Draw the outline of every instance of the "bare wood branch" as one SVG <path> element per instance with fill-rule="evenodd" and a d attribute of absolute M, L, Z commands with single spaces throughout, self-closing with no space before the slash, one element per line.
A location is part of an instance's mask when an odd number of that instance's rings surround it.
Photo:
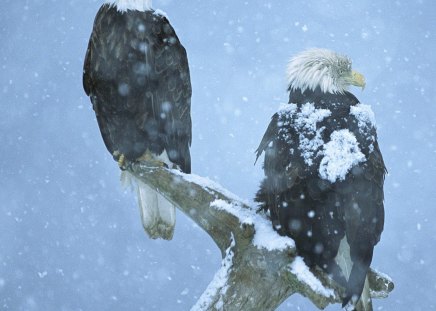
<path fill-rule="evenodd" d="M 295 293 L 299 293 L 311 300 L 314 305 L 320 309 L 324 309 L 327 305 L 340 302 L 340 293 L 342 289 L 335 284 L 320 270 L 312 271 L 313 275 L 320 281 L 321 290 L 306 280 L 293 271 L 292 265 L 298 257 L 295 249 L 290 242 L 288 246 L 277 249 L 270 249 L 261 245 L 256 245 L 255 240 L 259 217 L 254 210 L 247 206 L 228 191 L 210 181 L 194 175 L 186 175 L 174 170 L 158 167 L 151 167 L 149 163 L 132 163 L 128 169 L 143 182 L 156 189 L 209 234 L 220 249 L 223 257 L 222 267 L 217 272 L 214 279 L 191 311 L 222 310 L 230 311 L 235 310 L 275 310 L 282 302 Z M 371 293 L 374 298 L 388 297 L 389 292 L 393 290 L 393 282 L 386 276 L 372 270 L 369 276 Z M 239 210 L 249 219 L 251 214 L 256 221 L 248 221 L 240 218 Z M 229 208 L 221 208 L 218 203 L 228 204 Z"/>

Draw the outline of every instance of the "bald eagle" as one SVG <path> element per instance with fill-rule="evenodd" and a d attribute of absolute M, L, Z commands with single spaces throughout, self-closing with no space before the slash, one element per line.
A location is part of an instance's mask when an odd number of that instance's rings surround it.
<path fill-rule="evenodd" d="M 180 169 L 186 173 L 190 173 L 191 169 L 190 147 L 191 143 L 191 119 L 190 115 L 191 95 L 191 85 L 187 54 L 165 14 L 151 8 L 151 0 L 106 0 L 96 15 L 84 62 L 83 81 L 84 90 L 91 99 L 103 140 L 108 150 L 122 167 L 125 160 L 134 161 L 143 159 L 159 161 Z M 172 239 L 175 221 L 175 208 L 159 194 L 144 184 L 136 180 L 142 223 L 147 233 L 153 238 Z M 134 176 L 124 172 L 124 178 L 133 180 Z"/>
<path fill-rule="evenodd" d="M 378 144 L 374 116 L 370 106 L 361 104 L 355 96 L 348 91 L 350 84 L 364 88 L 365 84 L 364 76 L 352 70 L 351 60 L 347 57 L 326 49 L 309 49 L 292 58 L 287 69 L 289 84 L 289 103 L 281 106 L 278 112 L 274 114 L 257 150 L 257 158 L 265 152 L 264 169 L 265 177 L 256 196 L 261 208 L 269 213 L 274 229 L 283 235 L 291 236 L 295 241 L 298 251 L 309 266 L 319 266 L 344 287 L 343 305 L 354 309 L 362 294 L 362 303 L 368 303 L 371 297 L 362 293 L 368 270 L 372 260 L 374 247 L 379 241 L 384 225 L 383 187 L 386 169 Z"/>

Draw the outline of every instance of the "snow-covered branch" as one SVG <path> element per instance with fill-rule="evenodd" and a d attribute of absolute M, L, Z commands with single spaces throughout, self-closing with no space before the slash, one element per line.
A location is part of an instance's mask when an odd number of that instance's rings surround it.
<path fill-rule="evenodd" d="M 297 292 L 308 298 L 321 310 L 330 304 L 340 302 L 340 289 L 321 270 L 310 271 L 297 254 L 294 243 L 290 238 L 279 236 L 272 228 L 268 219 L 251 208 L 235 195 L 208 179 L 194 175 L 189 175 L 161 167 L 153 167 L 144 162 L 131 164 L 128 169 L 138 178 L 151 187 L 156 189 L 210 235 L 221 251 L 223 259 L 221 267 L 204 293 L 191 310 L 195 311 L 216 310 L 274 310 L 286 299 Z M 387 297 L 394 285 L 391 279 L 381 273 L 371 271 L 369 277 L 372 297 L 376 298 Z"/>

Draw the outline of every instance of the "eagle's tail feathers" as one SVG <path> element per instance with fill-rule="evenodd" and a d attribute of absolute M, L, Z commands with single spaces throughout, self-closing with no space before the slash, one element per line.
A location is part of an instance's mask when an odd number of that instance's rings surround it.
<path fill-rule="evenodd" d="M 366 277 L 362 293 L 361 294 L 360 299 L 355 297 L 356 296 L 346 296 L 349 297 L 343 300 L 348 300 L 347 304 L 343 304 L 343 309 L 347 311 L 373 311 L 369 285 L 368 277 Z"/>
<path fill-rule="evenodd" d="M 353 263 L 350 252 L 350 247 L 345 236 L 341 241 L 336 261 L 347 280 L 345 297 L 343 299 L 343 309 L 347 311 L 372 311 L 372 301 L 371 301 L 369 285 L 367 275 L 372 256 L 372 252 L 368 252 L 369 255 L 362 261 L 357 261 Z"/>
<path fill-rule="evenodd" d="M 343 300 L 343 306 L 347 305 L 350 301 L 356 307 L 356 311 L 372 311 L 372 305 L 368 286 L 367 275 L 372 257 L 372 252 L 370 252 L 370 256 L 367 256 L 360 261 L 354 261 L 350 276 L 348 282 L 346 290 L 345 297 Z M 365 285 L 367 290 L 365 293 Z"/>
<path fill-rule="evenodd" d="M 171 240 L 174 233 L 176 214 L 175 206 L 155 190 L 139 180 L 133 175 L 127 171 L 123 171 L 121 179 L 123 185 L 131 185 L 136 189 L 142 224 L 144 229 L 150 238 L 154 239 L 161 238 L 167 240 Z"/>
<path fill-rule="evenodd" d="M 372 302 L 370 293 L 369 282 L 368 278 L 367 276 L 365 282 L 364 286 L 359 303 L 361 306 L 361 310 L 366 311 L 373 311 L 372 306 Z"/>

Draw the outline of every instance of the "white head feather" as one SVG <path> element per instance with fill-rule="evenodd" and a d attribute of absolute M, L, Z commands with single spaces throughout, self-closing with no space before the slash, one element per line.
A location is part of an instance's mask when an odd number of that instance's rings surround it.
<path fill-rule="evenodd" d="M 352 73 L 351 66 L 351 60 L 347 57 L 326 49 L 313 48 L 302 52 L 293 57 L 290 61 L 287 68 L 287 74 L 290 90 L 301 89 L 302 93 L 307 89 L 314 90 L 319 86 L 322 92 L 335 93 L 342 93 L 347 90 L 350 84 L 350 77 Z"/>
<path fill-rule="evenodd" d="M 124 12 L 128 10 L 147 11 L 151 10 L 152 4 L 152 0 L 105 0 L 105 3 L 111 5 L 116 6 L 117 10 L 121 12 Z"/>

